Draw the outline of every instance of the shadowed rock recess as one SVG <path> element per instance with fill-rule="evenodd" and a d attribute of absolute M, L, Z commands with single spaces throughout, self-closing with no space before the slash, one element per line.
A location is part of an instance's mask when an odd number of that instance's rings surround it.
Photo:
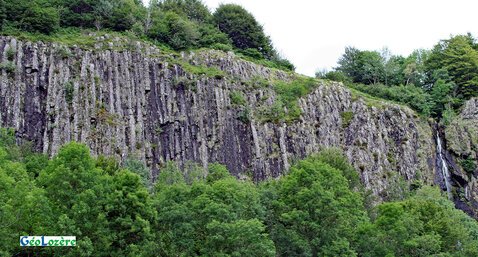
<path fill-rule="evenodd" d="M 0 72 L 0 126 L 15 128 L 18 140 L 32 140 L 36 149 L 50 155 L 56 153 L 61 145 L 69 141 L 85 142 L 94 154 L 114 155 L 121 160 L 132 157 L 145 161 L 156 177 L 165 161 L 172 160 L 182 163 L 190 159 L 205 166 L 212 162 L 224 163 L 235 176 L 249 175 L 256 181 L 279 176 L 296 160 L 326 147 L 342 148 L 359 173 L 364 184 L 378 196 L 387 197 L 387 189 L 397 184 L 401 178 L 410 183 L 416 179 L 431 185 L 436 178 L 435 163 L 435 146 L 432 128 L 408 108 L 362 97 L 337 83 L 321 81 L 312 92 L 297 101 L 303 115 L 291 122 L 268 122 L 263 113 L 278 99 L 273 86 L 277 80 L 291 81 L 296 75 L 272 69 L 242 60 L 231 53 L 209 50 L 180 54 L 168 53 L 148 44 L 104 36 L 97 39 L 96 45 L 88 47 L 64 46 L 56 43 L 28 42 L 9 37 L 0 37 L 0 57 L 4 67 Z M 240 95 L 245 101 L 234 101 L 232 95 Z"/>

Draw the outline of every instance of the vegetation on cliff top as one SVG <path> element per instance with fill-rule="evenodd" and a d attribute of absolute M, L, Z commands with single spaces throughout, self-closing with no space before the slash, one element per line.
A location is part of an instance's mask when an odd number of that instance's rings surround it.
<path fill-rule="evenodd" d="M 153 0 L 148 7 L 143 6 L 142 2 L 138 0 L 103 0 L 99 1 L 87 0 L 1 0 L 0 9 L 0 30 L 3 35 L 18 35 L 26 32 L 35 34 L 37 38 L 49 38 L 41 35 L 52 35 L 54 40 L 66 40 L 70 41 L 82 36 L 77 34 L 79 29 L 120 32 L 167 46 L 175 50 L 195 49 L 205 47 L 228 51 L 233 50 L 251 59 L 264 63 L 271 63 L 278 68 L 288 70 L 294 70 L 294 66 L 288 61 L 280 56 L 274 48 L 270 39 L 265 35 L 262 27 L 252 15 L 240 6 L 232 4 L 223 4 L 213 13 L 199 0 Z"/>
<path fill-rule="evenodd" d="M 197 165 L 189 163 L 181 169 L 173 163 L 166 163 L 154 185 L 148 182 L 149 175 L 141 164 L 130 160 L 122 167 L 113 159 L 105 157 L 92 158 L 86 146 L 76 143 L 67 144 L 50 160 L 45 156 L 29 151 L 27 145 L 16 147 L 13 130 L 0 129 L 0 215 L 2 222 L 0 234 L 4 239 L 0 243 L 0 255 L 5 256 L 19 255 L 52 256 L 431 256 L 478 256 L 478 223 L 454 207 L 437 189 L 426 187 L 413 191 L 410 198 L 373 207 L 367 204 L 367 194 L 361 186 L 357 173 L 338 150 L 327 150 L 298 162 L 292 166 L 288 175 L 258 184 L 232 177 L 224 166 L 211 163 L 207 171 Z M 78 247 L 18 247 L 18 238 L 23 235 L 76 235 Z"/>
<path fill-rule="evenodd" d="M 453 36 L 447 40 L 442 40 L 435 45 L 432 50 L 417 50 L 406 57 L 391 54 L 387 49 L 380 51 L 366 51 L 357 49 L 353 47 L 347 47 L 338 62 L 338 66 L 332 71 L 323 71 L 316 73 L 317 77 L 343 82 L 350 87 L 374 96 L 406 104 L 419 113 L 439 119 L 443 118 L 445 123 L 453 113 L 459 109 L 464 102 L 472 97 L 478 96 L 478 44 L 472 34 Z"/>

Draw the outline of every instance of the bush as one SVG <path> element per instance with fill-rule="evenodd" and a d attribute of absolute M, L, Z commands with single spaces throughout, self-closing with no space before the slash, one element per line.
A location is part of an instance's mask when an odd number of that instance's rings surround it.
<path fill-rule="evenodd" d="M 232 91 L 229 96 L 230 96 L 231 102 L 233 105 L 244 106 L 248 103 L 247 102 L 243 93 L 239 91 Z"/>
<path fill-rule="evenodd" d="M 298 104 L 298 99 L 308 94 L 317 86 L 317 82 L 315 79 L 306 77 L 299 77 L 288 83 L 279 80 L 274 86 L 274 90 L 277 94 L 277 98 L 271 106 L 264 106 L 261 112 L 264 121 L 277 123 L 282 122 L 291 122 L 297 120 L 301 114 L 301 110 Z"/>
<path fill-rule="evenodd" d="M 131 29 L 133 25 L 136 21 L 141 19 L 141 16 L 145 16 L 144 9 L 138 1 L 132 0 L 58 0 L 61 4 L 61 25 L 66 27 L 70 26 L 86 28 L 97 28 L 95 29 L 109 28 L 118 31 L 123 31 Z"/>
<path fill-rule="evenodd" d="M 247 49 L 239 51 L 241 53 L 247 56 L 257 59 L 263 59 L 263 57 L 262 53 L 259 52 L 259 50 L 251 48 L 247 48 Z"/>
<path fill-rule="evenodd" d="M 347 112 L 343 112 L 340 114 L 342 119 L 342 126 L 343 128 L 347 128 L 350 124 L 350 123 L 352 120 L 354 115 L 353 112 L 349 111 L 345 111 Z"/>
<path fill-rule="evenodd" d="M 220 43 L 216 43 L 212 45 L 211 46 L 212 49 L 220 50 L 226 52 L 233 51 L 232 46 Z"/>
<path fill-rule="evenodd" d="M 351 80 L 347 75 L 340 71 L 331 71 L 327 72 L 316 72 L 315 77 L 316 75 L 316 78 L 324 79 L 328 79 L 328 80 L 346 83 L 350 83 L 351 81 Z"/>
<path fill-rule="evenodd" d="M 275 64 L 278 69 L 291 71 L 295 71 L 295 66 L 288 60 L 279 56 L 274 56 L 271 61 Z"/>
<path fill-rule="evenodd" d="M 217 28 L 211 25 L 207 24 L 199 24 L 198 27 L 199 32 L 200 36 L 198 40 L 197 45 L 200 47 L 210 47 L 214 49 L 214 47 L 212 46 L 219 44 L 227 47 L 227 48 L 232 50 L 231 43 L 231 42 L 227 35 L 218 30 Z"/>
<path fill-rule="evenodd" d="M 199 0 L 163 0 L 163 1 L 151 3 L 163 12 L 173 12 L 185 19 L 187 19 L 193 22 L 201 23 L 205 23 L 209 22 L 212 18 L 212 16 L 208 8 Z"/>
<path fill-rule="evenodd" d="M 468 173 L 469 175 L 473 175 L 477 167 L 472 157 L 469 157 L 460 161 L 460 164 L 464 171 Z"/>
<path fill-rule="evenodd" d="M 4 70 L 8 73 L 12 73 L 15 72 L 16 68 L 15 64 L 12 62 L 8 61 L 6 62 L 0 63 L 0 70 Z"/>
<path fill-rule="evenodd" d="M 422 89 L 418 87 L 412 85 L 404 86 L 387 86 L 380 84 L 369 85 L 357 84 L 349 84 L 349 86 L 362 92 L 369 94 L 369 95 L 405 104 L 407 105 L 419 113 L 428 116 L 430 113 L 430 109 L 432 104 L 430 101 L 430 95 Z"/>
<path fill-rule="evenodd" d="M 193 23 L 183 18 L 177 14 L 173 12 L 159 13 L 157 12 L 152 14 L 152 26 L 148 33 L 150 37 L 167 43 L 173 48 L 177 50 L 190 48 L 195 47 L 200 36 L 197 26 Z"/>

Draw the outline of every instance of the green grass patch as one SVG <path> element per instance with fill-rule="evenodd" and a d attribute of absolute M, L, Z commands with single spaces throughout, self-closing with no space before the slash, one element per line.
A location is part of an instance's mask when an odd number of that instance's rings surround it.
<path fill-rule="evenodd" d="M 15 56 L 16 51 L 14 51 L 16 50 L 10 47 L 6 52 L 7 58 L 9 61 L 13 61 Z"/>
<path fill-rule="evenodd" d="M 285 122 L 289 123 L 299 119 L 302 112 L 298 104 L 298 99 L 310 93 L 319 84 L 317 79 L 302 76 L 298 76 L 290 82 L 280 81 L 275 81 L 273 88 L 278 97 L 271 106 L 265 106 L 259 110 L 263 121 L 279 123 L 280 122 Z"/>
<path fill-rule="evenodd" d="M 61 29 L 56 32 L 49 35 L 44 34 L 40 33 L 27 32 L 12 28 L 8 28 L 8 29 L 1 31 L 1 35 L 10 36 L 16 37 L 17 39 L 35 42 L 39 41 L 46 42 L 53 42 L 63 44 L 69 46 L 76 45 L 80 47 L 93 47 L 96 42 L 95 37 L 100 36 L 106 34 L 111 34 L 111 32 L 102 31 L 98 32 L 95 32 L 95 36 L 91 36 L 91 31 L 87 30 L 82 30 L 78 28 L 65 28 Z"/>
<path fill-rule="evenodd" d="M 190 73 L 196 75 L 200 75 L 212 78 L 218 79 L 222 79 L 226 76 L 225 72 L 219 69 L 214 67 L 210 67 L 203 65 L 193 65 L 186 61 L 181 61 L 173 59 L 171 59 L 172 62 L 180 66 L 188 73 Z"/>
<path fill-rule="evenodd" d="M 9 61 L 4 62 L 0 63 L 0 70 L 4 70 L 8 73 L 12 73 L 15 72 L 16 68 L 16 66 L 13 62 Z"/>
<path fill-rule="evenodd" d="M 64 91 L 66 102 L 70 104 L 72 103 L 74 96 L 74 84 L 70 81 L 69 81 L 65 83 L 64 87 Z"/>
<path fill-rule="evenodd" d="M 347 128 L 350 124 L 354 116 L 354 113 L 350 111 L 345 111 L 340 114 L 342 119 L 342 126 L 343 128 Z"/>
<path fill-rule="evenodd" d="M 244 106 L 248 103 L 247 102 L 244 95 L 241 91 L 237 91 L 235 90 L 229 94 L 231 102 L 234 105 L 240 106 Z"/>

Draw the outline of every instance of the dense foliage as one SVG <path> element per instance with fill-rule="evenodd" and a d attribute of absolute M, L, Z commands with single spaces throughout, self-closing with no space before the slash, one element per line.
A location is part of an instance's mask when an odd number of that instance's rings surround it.
<path fill-rule="evenodd" d="M 231 39 L 235 47 L 243 50 L 252 52 L 256 51 L 259 56 L 267 56 L 271 57 L 273 49 L 269 38 L 264 34 L 263 29 L 252 15 L 240 6 L 232 4 L 223 4 L 218 8 L 214 14 L 214 19 L 219 29 L 228 35 Z"/>
<path fill-rule="evenodd" d="M 133 33 L 138 37 L 155 42 L 162 45 L 166 45 L 175 50 L 191 49 L 204 47 L 227 51 L 234 50 L 254 60 L 271 62 L 273 67 L 289 70 L 293 70 L 294 66 L 275 51 L 270 40 L 264 33 L 263 29 L 252 15 L 241 7 L 236 5 L 221 5 L 213 15 L 205 5 L 199 0 L 152 0 L 148 8 L 139 0 L 0 0 L 0 28 L 4 34 L 12 34 L 12 32 L 23 31 L 35 33 L 53 34 L 59 31 L 68 33 L 67 28 L 77 28 L 89 30 L 109 30 L 119 32 Z"/>
<path fill-rule="evenodd" d="M 454 36 L 449 39 L 442 40 L 431 50 L 417 50 L 406 57 L 393 55 L 386 49 L 379 51 L 364 51 L 348 46 L 338 62 L 338 66 L 331 72 L 317 72 L 317 77 L 340 81 L 368 94 L 386 99 L 404 103 L 426 116 L 441 118 L 444 113 L 449 113 L 461 106 L 463 102 L 478 95 L 478 44 L 471 34 Z"/>
<path fill-rule="evenodd" d="M 32 153 L 27 145 L 16 147 L 13 130 L 0 129 L 0 236 L 5 239 L 0 242 L 0 256 L 392 256 L 476 256 L 478 252 L 478 223 L 457 209 L 434 188 L 420 188 L 412 197 L 398 202 L 384 203 L 372 209 L 364 204 L 366 194 L 360 184 L 357 173 L 338 150 L 327 150 L 294 164 L 289 174 L 279 179 L 258 184 L 234 178 L 223 165 L 210 164 L 207 171 L 193 163 L 186 163 L 181 169 L 171 161 L 163 167 L 153 186 L 146 181 L 150 174 L 141 163 L 130 159 L 122 166 L 109 157 L 92 158 L 86 145 L 71 143 L 64 146 L 51 160 L 40 154 Z M 23 235 L 75 235 L 78 240 L 78 247 L 18 247 L 18 238 Z"/>

